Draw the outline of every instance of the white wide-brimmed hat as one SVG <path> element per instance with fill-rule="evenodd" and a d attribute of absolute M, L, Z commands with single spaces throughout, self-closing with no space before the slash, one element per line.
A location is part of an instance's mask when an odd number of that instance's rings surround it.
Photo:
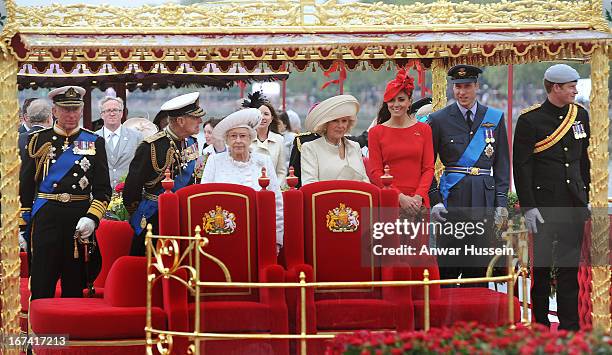
<path fill-rule="evenodd" d="M 247 128 L 253 131 L 259 125 L 262 118 L 262 114 L 260 110 L 255 108 L 247 108 L 235 112 L 222 119 L 215 127 L 212 133 L 214 138 L 223 141 L 227 132 L 228 131 L 235 128 Z"/>
<path fill-rule="evenodd" d="M 309 131 L 322 134 L 326 123 L 342 117 L 350 117 L 350 123 L 347 132 L 351 130 L 355 126 L 360 106 L 356 98 L 351 95 L 338 95 L 325 100 L 314 107 L 308 114 L 305 121 L 305 128 Z"/>
<path fill-rule="evenodd" d="M 154 123 L 149 120 L 145 118 L 139 117 L 130 118 L 123 123 L 123 126 L 140 132 L 143 134 L 143 138 L 146 138 L 158 132 L 158 127 Z"/>

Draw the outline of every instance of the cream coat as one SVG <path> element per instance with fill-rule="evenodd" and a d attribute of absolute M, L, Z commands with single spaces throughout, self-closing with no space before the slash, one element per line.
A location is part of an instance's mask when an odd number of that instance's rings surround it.
<path fill-rule="evenodd" d="M 251 147 L 254 152 L 267 155 L 271 158 L 278 179 L 281 187 L 285 185 L 287 170 L 287 166 L 285 162 L 284 141 L 284 137 L 271 131 L 268 133 L 268 137 L 264 142 L 260 142 L 256 137 L 252 142 Z"/>
<path fill-rule="evenodd" d="M 363 162 L 360 148 L 358 143 L 342 138 L 346 148 L 345 159 L 340 159 L 338 150 L 339 148 L 327 142 L 323 136 L 310 142 L 302 144 L 301 161 L 301 175 L 302 185 L 318 181 L 333 180 L 351 180 L 369 182 Z"/>

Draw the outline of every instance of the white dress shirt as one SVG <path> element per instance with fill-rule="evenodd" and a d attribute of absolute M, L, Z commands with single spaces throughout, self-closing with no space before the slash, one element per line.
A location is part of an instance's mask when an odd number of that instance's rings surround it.
<path fill-rule="evenodd" d="M 118 145 L 120 134 L 121 136 L 122 125 L 118 125 L 120 126 L 114 131 L 112 131 L 106 127 L 103 127 L 103 131 L 104 137 L 106 144 L 110 144 L 111 150 L 115 150 L 117 143 Z"/>

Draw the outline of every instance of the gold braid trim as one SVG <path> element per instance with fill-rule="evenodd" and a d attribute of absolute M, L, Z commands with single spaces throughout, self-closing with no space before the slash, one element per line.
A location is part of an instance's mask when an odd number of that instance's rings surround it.
<path fill-rule="evenodd" d="M 172 146 L 167 150 L 165 159 L 163 167 L 159 167 L 157 160 L 156 150 L 154 144 L 151 144 L 151 156 L 152 166 L 154 171 L 159 175 L 154 179 L 145 183 L 146 187 L 150 188 L 156 185 L 160 181 L 165 178 L 164 174 L 166 169 L 170 167 L 174 162 L 174 157 L 176 149 L 172 143 L 171 144 Z"/>
<path fill-rule="evenodd" d="M 48 162 L 49 158 L 48 154 L 52 146 L 51 142 L 45 142 L 35 153 L 34 150 L 38 138 L 38 134 L 35 134 L 31 139 L 28 148 L 28 152 L 30 157 L 36 160 L 36 167 L 35 180 L 42 179 L 46 173 L 46 163 Z"/>

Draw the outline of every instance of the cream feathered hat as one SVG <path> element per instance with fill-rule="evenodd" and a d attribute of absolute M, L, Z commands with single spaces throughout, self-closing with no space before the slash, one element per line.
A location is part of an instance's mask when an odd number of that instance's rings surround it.
<path fill-rule="evenodd" d="M 327 99 L 315 106 L 308 114 L 305 121 L 305 128 L 309 131 L 322 134 L 326 123 L 342 117 L 350 117 L 350 123 L 347 132 L 351 130 L 356 125 L 357 117 L 360 106 L 356 98 L 351 95 L 339 95 Z"/>

